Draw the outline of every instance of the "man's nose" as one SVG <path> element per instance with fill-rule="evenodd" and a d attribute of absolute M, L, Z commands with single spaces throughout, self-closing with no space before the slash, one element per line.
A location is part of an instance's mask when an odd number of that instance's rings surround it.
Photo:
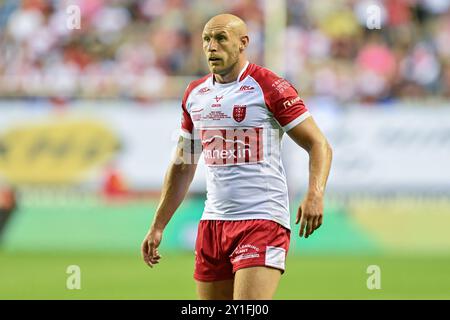
<path fill-rule="evenodd" d="M 212 39 L 208 44 L 208 51 L 216 51 L 217 49 L 217 45 L 216 41 Z"/>

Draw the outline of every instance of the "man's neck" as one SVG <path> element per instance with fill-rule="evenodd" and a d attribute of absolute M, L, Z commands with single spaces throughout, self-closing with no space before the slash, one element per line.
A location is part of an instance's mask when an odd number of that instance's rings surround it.
<path fill-rule="evenodd" d="M 236 81 L 239 75 L 246 64 L 247 63 L 247 59 L 240 59 L 231 70 L 231 71 L 224 75 L 214 74 L 214 78 L 218 83 L 222 83 L 222 84 Z"/>

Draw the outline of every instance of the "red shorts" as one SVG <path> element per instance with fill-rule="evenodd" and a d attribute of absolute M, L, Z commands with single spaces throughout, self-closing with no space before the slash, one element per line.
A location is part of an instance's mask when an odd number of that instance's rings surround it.
<path fill-rule="evenodd" d="M 195 262 L 194 279 L 201 281 L 219 281 L 233 278 L 236 271 L 245 267 L 266 266 L 276 268 L 284 272 L 286 255 L 289 248 L 290 236 L 290 230 L 273 221 L 269 220 L 256 219 L 252 220 L 224 221 L 225 220 L 201 220 L 198 227 L 195 252 Z"/>

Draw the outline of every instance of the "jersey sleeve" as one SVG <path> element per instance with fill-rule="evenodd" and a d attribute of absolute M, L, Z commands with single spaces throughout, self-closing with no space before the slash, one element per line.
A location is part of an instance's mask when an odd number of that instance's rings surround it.
<path fill-rule="evenodd" d="M 182 106 L 181 125 L 181 135 L 185 138 L 191 139 L 193 131 L 193 123 L 190 115 L 186 108 L 185 104 L 183 103 L 182 102 Z"/>
<path fill-rule="evenodd" d="M 271 85 L 270 90 L 267 96 L 266 103 L 283 130 L 287 132 L 306 119 L 310 114 L 303 101 L 299 96 L 297 90 L 286 80 L 278 77 Z"/>
<path fill-rule="evenodd" d="M 261 68 L 255 72 L 253 76 L 260 86 L 263 92 L 265 102 L 269 110 L 273 115 L 283 129 L 283 130 L 287 132 L 310 116 L 309 112 L 303 101 L 299 96 L 297 91 L 292 84 L 265 68 Z"/>
<path fill-rule="evenodd" d="M 188 100 L 189 96 L 194 89 L 198 86 L 205 82 L 210 76 L 209 74 L 201 78 L 190 83 L 187 87 L 184 93 L 181 105 L 182 109 L 181 120 L 181 135 L 186 138 L 193 139 L 194 127 L 192 119 L 189 112 Z"/>
<path fill-rule="evenodd" d="M 185 138 L 190 139 L 192 138 L 193 128 L 193 122 L 187 108 L 187 99 L 189 95 L 190 91 L 189 85 L 184 94 L 181 105 L 182 109 L 181 114 L 181 130 L 180 134 Z"/>

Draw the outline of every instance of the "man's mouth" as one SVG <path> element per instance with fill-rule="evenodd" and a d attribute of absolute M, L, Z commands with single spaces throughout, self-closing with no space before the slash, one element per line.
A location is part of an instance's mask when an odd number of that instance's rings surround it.
<path fill-rule="evenodd" d="M 216 61 L 220 61 L 222 59 L 215 57 L 210 57 L 208 60 L 212 62 Z"/>

